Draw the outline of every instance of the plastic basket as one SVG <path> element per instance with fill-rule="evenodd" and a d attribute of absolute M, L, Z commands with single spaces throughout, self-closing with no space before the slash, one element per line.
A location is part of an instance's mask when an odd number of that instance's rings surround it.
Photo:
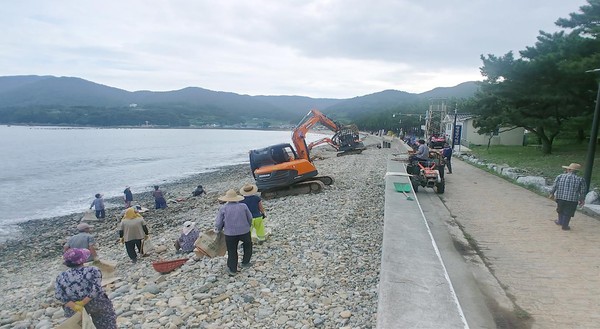
<path fill-rule="evenodd" d="M 180 267 L 188 261 L 188 258 L 181 258 L 183 259 L 178 259 L 174 260 L 166 261 L 153 262 L 152 265 L 154 269 L 158 272 L 163 274 L 168 273 Z"/>

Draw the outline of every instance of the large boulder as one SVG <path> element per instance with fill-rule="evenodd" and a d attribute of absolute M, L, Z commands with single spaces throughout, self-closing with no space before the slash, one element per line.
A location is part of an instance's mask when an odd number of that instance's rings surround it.
<path fill-rule="evenodd" d="M 544 186 L 546 185 L 546 181 L 544 177 L 538 176 L 521 176 L 516 179 L 517 183 L 523 184 L 526 185 L 532 185 L 539 188 L 539 187 Z"/>

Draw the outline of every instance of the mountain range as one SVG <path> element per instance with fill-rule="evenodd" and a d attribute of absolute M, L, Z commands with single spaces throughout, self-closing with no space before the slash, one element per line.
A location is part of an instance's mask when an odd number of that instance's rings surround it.
<path fill-rule="evenodd" d="M 366 114 L 393 111 L 403 112 L 402 109 L 409 104 L 423 103 L 432 98 L 469 98 L 479 89 L 477 83 L 473 81 L 462 83 L 454 87 L 438 88 L 419 94 L 415 94 L 394 90 L 389 90 L 348 99 L 314 98 L 299 96 L 252 96 L 220 91 L 214 91 L 197 87 L 189 87 L 179 90 L 163 92 L 143 91 L 131 92 L 74 77 L 31 76 L 8 76 L 0 77 L 0 123 L 9 124 L 49 124 L 94 126 L 137 125 L 148 124 L 167 126 L 218 126 L 243 125 L 264 127 L 276 124 L 286 123 L 293 124 L 297 122 L 312 108 L 316 108 L 335 119 L 350 121 Z"/>

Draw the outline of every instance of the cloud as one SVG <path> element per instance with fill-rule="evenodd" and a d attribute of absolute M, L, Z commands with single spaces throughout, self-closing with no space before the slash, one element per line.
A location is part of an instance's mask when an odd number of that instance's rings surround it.
<path fill-rule="evenodd" d="M 39 1 L 8 1 L 0 14 L 0 26 L 4 33 L 0 35 L 0 75 L 28 74 L 74 76 L 128 90 L 173 90 L 191 86 L 245 94 L 298 95 L 317 97 L 347 98 L 390 89 L 420 93 L 441 86 L 452 86 L 468 80 L 479 80 L 480 54 L 501 55 L 509 51 L 517 51 L 534 44 L 540 30 L 551 32 L 557 30 L 553 23 L 558 19 L 578 10 L 586 1 L 542 0 L 472 0 L 440 1 L 377 0 L 368 2 L 356 0 L 284 1 L 200 1 L 184 0 L 168 1 L 148 0 L 88 2 L 74 1 L 49 2 Z"/>

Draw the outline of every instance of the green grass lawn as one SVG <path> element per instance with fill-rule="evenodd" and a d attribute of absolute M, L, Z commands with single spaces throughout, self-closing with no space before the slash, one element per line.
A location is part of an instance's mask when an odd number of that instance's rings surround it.
<path fill-rule="evenodd" d="M 543 155 L 541 151 L 541 147 L 535 146 L 491 146 L 488 151 L 487 146 L 475 146 L 471 147 L 472 153 L 477 157 L 489 163 L 502 164 L 506 164 L 512 167 L 525 169 L 533 175 L 541 176 L 552 179 L 557 175 L 563 172 L 562 165 L 568 165 L 573 162 L 578 163 L 585 167 L 588 143 L 577 144 L 569 140 L 556 141 L 553 145 L 552 154 L 548 155 Z M 598 156 L 600 153 L 600 146 L 597 146 L 593 170 L 591 180 L 591 186 L 596 187 L 600 186 L 600 160 Z M 583 167 L 579 175 L 583 176 L 585 169 Z"/>

